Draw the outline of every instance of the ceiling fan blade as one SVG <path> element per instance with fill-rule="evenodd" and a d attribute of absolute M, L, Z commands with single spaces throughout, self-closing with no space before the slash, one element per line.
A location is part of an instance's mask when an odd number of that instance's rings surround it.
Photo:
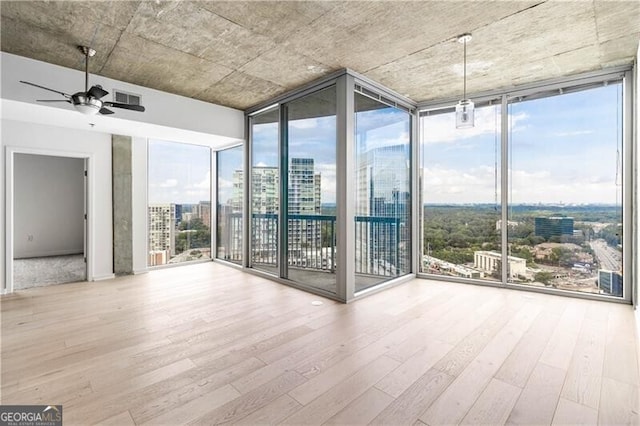
<path fill-rule="evenodd" d="M 110 102 L 104 102 L 104 105 L 107 106 L 125 109 L 141 112 L 145 112 L 145 107 L 144 107 L 140 105 L 134 105 L 122 103 Z"/>
<path fill-rule="evenodd" d="M 101 86 L 95 85 L 88 90 L 87 94 L 91 97 L 98 99 L 100 99 L 108 94 L 110 92 L 105 91 Z"/>
<path fill-rule="evenodd" d="M 71 103 L 71 101 L 69 100 L 36 100 L 36 102 L 48 102 L 46 103 L 60 102 Z"/>
<path fill-rule="evenodd" d="M 100 114 L 105 115 L 114 114 L 114 112 L 104 107 L 102 107 L 99 111 Z"/>
<path fill-rule="evenodd" d="M 72 96 L 70 95 L 65 93 L 54 89 L 52 89 L 39 85 L 30 82 L 24 81 L 19 81 L 24 84 L 25 84 L 39 88 L 46 90 L 63 95 L 64 97 L 69 98 Z"/>

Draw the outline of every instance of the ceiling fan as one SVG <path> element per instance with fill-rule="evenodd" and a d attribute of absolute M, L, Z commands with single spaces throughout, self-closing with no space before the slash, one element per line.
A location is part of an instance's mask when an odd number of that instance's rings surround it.
<path fill-rule="evenodd" d="M 100 85 L 94 85 L 89 89 L 89 74 L 88 70 L 89 58 L 95 55 L 96 51 L 90 47 L 84 46 L 78 46 L 79 50 L 85 55 L 85 91 L 76 93 L 72 95 L 56 90 L 25 81 L 19 81 L 22 83 L 60 94 L 67 99 L 61 100 L 37 100 L 37 102 L 67 102 L 73 105 L 75 109 L 84 114 L 89 115 L 101 114 L 104 115 L 115 113 L 106 107 L 110 107 L 126 109 L 134 111 L 144 112 L 145 108 L 140 105 L 104 101 L 100 100 L 109 93 L 103 89 Z"/>

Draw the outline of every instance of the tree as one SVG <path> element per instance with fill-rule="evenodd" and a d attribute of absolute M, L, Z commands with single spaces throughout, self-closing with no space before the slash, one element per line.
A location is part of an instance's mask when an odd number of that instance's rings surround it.
<path fill-rule="evenodd" d="M 550 285 L 551 281 L 554 277 L 554 275 L 550 272 L 544 271 L 540 271 L 542 272 L 537 272 L 534 276 L 534 281 L 536 281 L 542 283 L 546 286 Z"/>

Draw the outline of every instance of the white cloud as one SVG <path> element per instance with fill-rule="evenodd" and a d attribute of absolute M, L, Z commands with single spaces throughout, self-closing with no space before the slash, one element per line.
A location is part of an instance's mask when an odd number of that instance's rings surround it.
<path fill-rule="evenodd" d="M 423 170 L 423 201 L 426 203 L 491 203 L 495 201 L 495 173 L 492 167 L 484 166 L 468 169 L 463 172 L 453 169 L 446 169 L 442 167 L 430 167 Z"/>
<path fill-rule="evenodd" d="M 318 127 L 319 123 L 317 118 L 309 118 L 305 119 L 301 119 L 290 121 L 288 122 L 289 126 L 298 129 L 314 129 Z"/>
<path fill-rule="evenodd" d="M 207 171 L 205 178 L 201 181 L 192 185 L 192 188 L 203 189 L 209 190 L 211 186 L 211 180 L 210 171 Z"/>
<path fill-rule="evenodd" d="M 157 185 L 157 187 L 162 188 L 173 188 L 177 186 L 178 184 L 178 180 L 176 179 L 166 179 L 165 181 Z"/>
<path fill-rule="evenodd" d="M 457 129 L 455 125 L 455 114 L 451 113 L 447 113 L 428 116 L 422 118 L 422 139 L 423 143 L 428 144 L 448 142 L 453 142 L 485 134 L 495 134 L 500 132 L 500 115 L 498 107 L 493 108 L 489 107 L 477 108 L 475 114 L 475 125 L 473 128 L 461 129 Z M 524 111 L 510 116 L 511 127 L 514 132 L 522 129 L 524 123 L 528 116 Z"/>
<path fill-rule="evenodd" d="M 253 135 L 266 134 L 272 134 L 276 136 L 277 136 L 278 127 L 278 123 L 277 122 L 274 122 L 270 123 L 264 123 L 253 125 L 251 130 Z"/>
<path fill-rule="evenodd" d="M 571 131 L 557 132 L 553 133 L 553 136 L 560 137 L 568 137 L 584 135 L 591 134 L 595 132 L 592 130 L 580 130 L 578 131 Z"/>
<path fill-rule="evenodd" d="M 509 191 L 509 196 L 512 203 L 557 203 L 576 204 L 599 203 L 616 203 L 619 195 L 619 188 L 610 176 L 579 176 L 572 173 L 551 172 L 547 170 L 529 171 L 514 168 L 511 173 L 511 187 Z M 495 203 L 496 185 L 494 167 L 486 166 L 468 169 L 463 171 L 441 167 L 431 167 L 423 170 L 423 203 Z M 500 201 L 500 176 L 498 175 L 497 189 L 498 193 L 498 204 Z"/>

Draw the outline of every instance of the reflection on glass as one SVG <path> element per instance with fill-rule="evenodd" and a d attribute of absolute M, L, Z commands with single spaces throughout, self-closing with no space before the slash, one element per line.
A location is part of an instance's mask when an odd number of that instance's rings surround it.
<path fill-rule="evenodd" d="M 245 149 L 241 146 L 217 152 L 217 199 L 217 258 L 240 264 L 242 260 L 242 247 L 243 235 L 242 222 L 243 200 L 243 187 L 241 178 L 243 171 L 243 154 Z"/>
<path fill-rule="evenodd" d="M 511 103 L 509 107 L 510 123 L 510 150 L 509 220 L 508 229 L 510 260 L 508 278 L 510 282 L 532 286 L 556 288 L 570 291 L 603 294 L 622 297 L 622 225 L 621 112 L 622 84 L 610 84 L 603 87 L 567 94 Z"/>
<path fill-rule="evenodd" d="M 210 190 L 211 152 L 210 148 L 173 142 L 150 140 L 148 150 L 148 183 L 148 237 L 148 265 L 153 266 L 205 259 L 211 258 L 211 207 Z"/>
<path fill-rule="evenodd" d="M 411 250 L 410 131 L 411 120 L 408 112 L 395 108 L 356 92 L 355 97 L 355 155 L 356 194 L 355 199 L 355 270 L 356 274 L 355 281 L 356 292 L 409 273 L 411 269 Z"/>
<path fill-rule="evenodd" d="M 336 164 L 336 90 L 333 86 L 295 100 L 287 104 L 288 166 L 288 193 L 287 197 L 288 223 L 287 237 L 288 241 L 288 278 L 294 281 L 334 293 L 336 292 L 335 264 L 336 248 L 335 244 L 336 184 L 335 178 Z"/>
<path fill-rule="evenodd" d="M 500 154 L 500 106 L 477 107 L 475 113 L 475 128 L 457 129 L 455 123 L 455 111 L 440 112 L 436 111 L 428 112 L 421 117 L 422 141 L 422 172 L 423 232 L 421 272 L 432 274 L 497 281 L 501 281 L 501 257 Z"/>
<path fill-rule="evenodd" d="M 251 266 L 256 269 L 273 274 L 278 276 L 278 230 L 279 198 L 279 138 L 278 133 L 279 111 L 277 107 L 251 117 L 252 156 L 251 177 Z M 238 173 L 233 184 L 242 187 L 243 175 Z"/>

